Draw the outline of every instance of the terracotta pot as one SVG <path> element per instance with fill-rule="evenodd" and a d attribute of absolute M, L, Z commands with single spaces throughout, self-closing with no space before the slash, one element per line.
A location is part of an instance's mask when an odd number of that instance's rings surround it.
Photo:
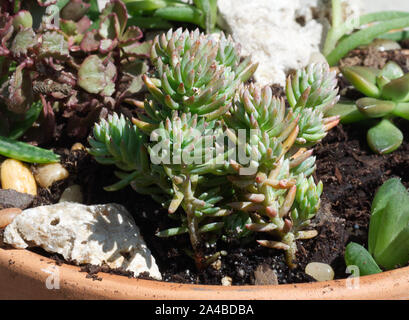
<path fill-rule="evenodd" d="M 26 250 L 16 250 L 0 249 L 0 299 L 152 299 L 190 300 L 195 299 L 205 300 L 218 299 L 226 300 L 277 299 L 409 299 L 409 267 L 370 276 L 360 277 L 359 289 L 348 289 L 346 280 L 336 280 L 327 282 L 268 286 L 237 286 L 225 287 L 221 286 L 189 285 L 126 278 L 126 277 L 99 273 L 98 275 L 103 281 L 94 280 L 87 278 L 85 273 L 79 272 L 79 268 L 71 265 L 63 265 L 58 267 L 60 289 L 46 289 L 47 278 L 51 275 L 47 272 L 56 265 L 54 261 Z M 48 281 L 48 286 L 54 282 Z"/>

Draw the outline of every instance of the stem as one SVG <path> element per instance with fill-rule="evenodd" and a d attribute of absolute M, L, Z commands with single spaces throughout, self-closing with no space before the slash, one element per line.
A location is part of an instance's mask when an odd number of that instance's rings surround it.
<path fill-rule="evenodd" d="M 193 181 L 197 180 L 197 176 L 190 177 L 192 176 L 187 175 L 182 188 L 184 194 L 184 198 L 182 204 L 187 216 L 187 224 L 190 240 L 194 253 L 194 257 L 197 269 L 202 271 L 204 268 L 204 255 L 202 251 L 201 242 L 201 238 L 198 223 L 198 219 L 195 214 L 195 205 L 192 203 L 195 199 L 194 195 L 194 191 L 192 188 L 192 179 Z"/>
<path fill-rule="evenodd" d="M 296 262 L 295 264 L 296 259 L 297 245 L 296 247 L 295 237 L 293 233 L 289 232 L 283 236 L 282 242 L 286 244 L 290 247 L 289 249 L 285 251 L 286 261 L 287 265 L 292 269 L 296 268 Z"/>
<path fill-rule="evenodd" d="M 341 0 L 332 0 L 332 26 L 333 28 L 337 28 L 342 22 L 342 9 Z"/>

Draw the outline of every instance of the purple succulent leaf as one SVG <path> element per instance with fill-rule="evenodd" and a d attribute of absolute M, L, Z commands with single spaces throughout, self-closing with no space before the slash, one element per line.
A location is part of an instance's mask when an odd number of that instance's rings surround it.
<path fill-rule="evenodd" d="M 115 91 L 115 81 L 117 77 L 117 69 L 115 65 L 109 60 L 108 59 L 106 65 L 105 69 L 105 73 L 106 85 L 100 94 L 107 97 L 111 97 L 112 95 Z"/>
<path fill-rule="evenodd" d="M 8 40 L 12 37 L 14 29 L 13 25 L 12 24 L 12 19 L 7 20 L 9 21 L 4 21 L 4 24 L 2 28 L 0 28 L 0 56 L 5 56 L 9 54 L 10 52 L 8 48 Z"/>
<path fill-rule="evenodd" d="M 23 28 L 32 28 L 33 23 L 33 19 L 31 14 L 29 11 L 25 10 L 22 10 L 17 13 L 17 14 L 13 16 L 13 25 L 16 30 L 19 30 L 20 26 Z"/>
<path fill-rule="evenodd" d="M 75 22 L 77 22 L 84 17 L 90 6 L 90 4 L 85 2 L 81 0 L 72 0 L 66 4 L 61 10 L 60 15 L 62 19 L 68 20 L 72 20 Z"/>
<path fill-rule="evenodd" d="M 68 43 L 65 39 L 63 35 L 54 31 L 50 31 L 52 32 L 47 32 L 43 34 L 40 38 L 41 45 L 39 51 L 40 58 L 51 57 L 62 60 L 67 60 L 69 57 Z"/>
<path fill-rule="evenodd" d="M 135 26 L 132 26 L 128 27 L 124 34 L 121 35 L 120 40 L 121 46 L 131 44 L 139 40 L 143 37 L 143 34 L 139 27 Z"/>
<path fill-rule="evenodd" d="M 127 10 L 125 5 L 122 1 L 118 0 L 111 0 L 111 1 L 107 3 L 101 14 L 101 19 L 113 13 L 117 16 L 120 26 L 120 30 L 119 34 L 123 33 L 125 29 L 127 24 L 128 16 Z"/>
<path fill-rule="evenodd" d="M 114 40 L 108 39 L 103 39 L 102 41 L 101 39 L 99 46 L 99 50 L 102 54 L 106 54 L 110 52 L 118 45 L 118 42 L 115 38 Z"/>
<path fill-rule="evenodd" d="M 150 56 L 151 49 L 152 45 L 151 41 L 141 42 L 136 42 L 122 47 L 123 52 L 128 56 L 132 56 L 146 58 Z"/>
<path fill-rule="evenodd" d="M 97 30 L 93 30 L 85 33 L 85 34 L 80 44 L 81 51 L 82 50 L 86 52 L 91 52 L 96 51 L 99 49 L 100 43 L 100 38 L 98 34 L 97 35 Z"/>
<path fill-rule="evenodd" d="M 110 40 L 118 39 L 120 34 L 120 26 L 117 15 L 115 13 L 111 13 L 101 20 L 101 21 L 99 29 L 99 35 L 104 39 L 112 39 Z"/>
<path fill-rule="evenodd" d="M 85 90 L 90 93 L 96 94 L 100 94 L 108 96 L 112 95 L 112 94 L 115 89 L 115 80 L 117 72 L 116 68 L 114 64 L 108 60 L 104 62 L 103 60 L 96 55 L 91 55 L 85 59 L 80 68 L 78 72 L 78 85 Z"/>
<path fill-rule="evenodd" d="M 9 110 L 16 113 L 21 114 L 27 111 L 33 102 L 33 98 L 32 83 L 29 71 L 24 70 L 24 64 L 20 64 L 9 80 L 7 89 L 8 93 L 8 97 L 5 99 Z"/>
<path fill-rule="evenodd" d="M 56 4 L 57 2 L 57 0 L 37 0 L 38 4 L 39 5 L 43 7 L 44 7 Z"/>
<path fill-rule="evenodd" d="M 29 50 L 33 48 L 37 45 L 37 39 L 35 34 L 32 28 L 25 28 L 27 29 L 22 29 L 17 33 L 12 42 L 11 49 L 11 53 L 12 53 L 14 57 L 19 58 L 22 56 L 26 56 Z"/>
<path fill-rule="evenodd" d="M 78 33 L 83 34 L 89 29 L 92 24 L 92 21 L 86 16 L 85 16 L 77 22 L 77 27 Z"/>

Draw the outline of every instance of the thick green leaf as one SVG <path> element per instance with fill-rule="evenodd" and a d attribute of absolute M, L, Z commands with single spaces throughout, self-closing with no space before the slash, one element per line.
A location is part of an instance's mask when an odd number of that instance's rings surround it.
<path fill-rule="evenodd" d="M 406 266 L 409 261 L 409 224 L 403 229 L 399 233 L 383 252 L 379 253 L 375 256 L 377 263 L 388 270 L 400 267 Z"/>
<path fill-rule="evenodd" d="M 205 28 L 204 17 L 204 13 L 200 10 L 194 7 L 190 6 L 181 7 L 177 6 L 170 6 L 159 9 L 155 11 L 154 16 L 167 20 L 193 23 Z"/>
<path fill-rule="evenodd" d="M 390 256 L 390 257 L 394 256 L 394 253 L 389 251 L 396 251 L 396 247 L 397 245 L 395 241 L 399 242 L 406 239 L 408 230 L 407 230 L 409 222 L 409 193 L 405 191 L 404 193 L 400 192 L 390 195 L 385 207 L 373 214 L 372 218 L 379 215 L 378 220 L 375 222 L 377 226 L 377 230 L 372 234 L 376 239 L 375 245 L 372 249 L 375 260 L 379 263 L 378 259 L 379 257 L 382 261 L 381 265 L 389 268 L 391 264 L 396 264 L 396 260 L 388 262 L 385 257 Z M 405 246 L 409 253 L 408 241 Z M 396 255 L 394 259 L 398 259 Z M 394 246 L 393 250 L 391 246 Z"/>
<path fill-rule="evenodd" d="M 396 105 L 394 102 L 390 101 L 381 100 L 373 98 L 362 98 L 356 101 L 356 103 L 359 110 L 362 113 L 366 116 L 370 118 L 379 118 L 389 114 L 395 109 Z"/>
<path fill-rule="evenodd" d="M 409 100 L 409 73 L 399 78 L 393 80 L 387 84 L 382 88 L 382 96 L 383 98 L 388 99 L 399 102 L 408 102 Z"/>
<path fill-rule="evenodd" d="M 347 266 L 353 265 L 358 267 L 360 272 L 360 276 L 375 274 L 383 272 L 382 271 L 368 251 L 362 246 L 356 243 L 352 242 L 347 245 L 345 252 L 345 262 Z"/>
<path fill-rule="evenodd" d="M 33 19 L 29 11 L 25 10 L 20 10 L 13 18 L 13 26 L 16 31 L 18 31 L 20 27 L 25 28 L 32 28 L 33 24 Z"/>
<path fill-rule="evenodd" d="M 47 57 L 51 57 L 64 60 L 69 57 L 68 44 L 65 39 L 63 35 L 53 31 L 54 32 L 47 32 L 42 35 L 42 40 L 40 48 L 40 56 L 43 58 Z"/>
<path fill-rule="evenodd" d="M 380 71 L 376 69 L 372 68 L 357 66 L 350 67 L 346 67 L 340 68 L 345 78 L 358 90 L 368 97 L 379 98 L 381 94 L 380 90 L 377 86 L 377 76 L 379 75 Z"/>
<path fill-rule="evenodd" d="M 375 126 L 368 130 L 367 136 L 367 140 L 370 147 L 374 152 L 381 154 L 385 154 L 390 153 L 396 150 L 402 143 L 403 139 L 403 135 L 401 131 L 392 123 L 388 119 L 384 119 Z"/>
<path fill-rule="evenodd" d="M 59 161 L 59 156 L 55 154 L 50 150 L 39 148 L 23 142 L 17 141 L 4 137 L 0 136 L 0 154 L 6 157 L 15 159 L 31 163 L 50 163 Z"/>
<path fill-rule="evenodd" d="M 350 51 L 356 48 L 361 45 L 369 44 L 376 38 L 392 30 L 397 29 L 405 28 L 409 26 L 409 17 L 405 17 L 403 18 L 398 18 L 387 21 L 382 22 L 356 32 L 340 41 L 334 50 L 330 51 L 332 52 L 326 56 L 328 63 L 332 66 L 336 65 L 340 59 L 347 55 Z"/>
<path fill-rule="evenodd" d="M 98 94 L 99 93 L 108 96 L 112 95 L 115 86 L 114 81 L 117 71 L 115 65 L 109 61 L 104 64 L 102 60 L 96 55 L 92 55 L 85 59 L 80 68 L 78 72 L 78 85 L 90 93 Z"/>
<path fill-rule="evenodd" d="M 28 29 L 23 29 L 17 33 L 15 37 L 12 42 L 11 51 L 15 57 L 20 57 L 21 55 L 25 55 L 27 54 L 29 49 L 33 48 L 37 43 L 37 41 L 36 36 L 34 32 L 31 28 L 26 28 Z"/>
<path fill-rule="evenodd" d="M 384 76 L 390 80 L 393 80 L 402 77 L 404 74 L 403 70 L 401 68 L 398 64 L 393 61 L 389 61 L 384 67 L 381 71 L 380 75 L 383 76 Z"/>
<path fill-rule="evenodd" d="M 394 115 L 398 116 L 407 120 L 409 120 L 409 103 L 398 103 L 394 111 L 393 112 Z"/>
<path fill-rule="evenodd" d="M 43 108 L 43 106 L 41 102 L 36 102 L 34 103 L 33 103 L 30 109 L 24 114 L 24 118 L 22 120 L 14 122 L 12 131 L 9 133 L 8 138 L 15 140 L 22 136 L 28 129 L 32 127 L 33 123 L 37 120 Z"/>
<path fill-rule="evenodd" d="M 377 237 L 378 230 L 380 229 L 380 224 L 382 212 L 385 208 L 393 195 L 397 195 L 399 194 L 403 196 L 406 192 L 406 189 L 401 182 L 399 178 L 393 178 L 386 181 L 378 190 L 375 195 L 374 199 L 372 203 L 371 212 L 370 224 L 369 228 L 368 245 L 369 252 L 372 254 L 374 253 Z"/>

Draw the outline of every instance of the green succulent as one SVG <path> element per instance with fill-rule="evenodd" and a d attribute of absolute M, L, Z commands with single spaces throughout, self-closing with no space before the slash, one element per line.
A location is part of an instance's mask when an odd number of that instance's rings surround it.
<path fill-rule="evenodd" d="M 155 110 L 156 115 L 151 121 L 163 120 L 162 116 L 169 116 L 173 110 L 205 116 L 208 120 L 217 119 L 230 108 L 230 102 L 238 86 L 242 81 L 246 81 L 254 72 L 257 66 L 250 63 L 248 59 L 240 64 L 238 48 L 233 43 L 230 37 L 221 36 L 220 42 L 201 33 L 197 30 L 192 32 L 185 31 L 179 29 L 174 32 L 172 30 L 155 38 L 152 46 L 151 59 L 156 71 L 154 79 L 144 75 L 143 79 L 153 99 L 157 102 Z M 144 119 L 148 124 L 150 120 Z"/>
<path fill-rule="evenodd" d="M 409 120 L 409 74 L 405 74 L 399 66 L 394 62 L 390 61 L 380 70 L 373 68 L 356 66 L 341 68 L 343 75 L 355 88 L 367 97 L 359 99 L 354 103 L 348 102 L 343 102 L 339 104 L 326 115 L 340 115 L 342 123 L 351 123 L 365 121 L 369 123 L 371 119 L 375 124 L 368 130 L 367 137 L 368 144 L 375 153 L 386 154 L 394 151 L 402 144 L 403 138 L 403 134 L 394 124 L 392 119 L 398 117 Z"/>
<path fill-rule="evenodd" d="M 367 275 L 382 272 L 381 268 L 389 270 L 406 265 L 409 261 L 409 193 L 397 177 L 385 182 L 378 190 L 372 203 L 368 242 L 368 251 L 362 246 L 355 243 L 351 243 L 347 246 L 345 254 L 345 260 L 347 265 L 355 265 L 359 267 L 361 275 Z"/>
<path fill-rule="evenodd" d="M 283 100 L 272 96 L 272 90 L 268 87 L 261 89 L 253 85 L 241 87 L 233 101 L 233 105 L 229 112 L 225 114 L 224 120 L 228 128 L 230 139 L 243 146 L 243 150 L 248 159 L 248 167 L 243 166 L 242 161 L 230 161 L 237 174 L 229 178 L 236 190 L 235 201 L 229 204 L 233 209 L 250 214 L 252 222 L 244 226 L 251 231 L 265 233 L 275 240 L 258 240 L 259 244 L 272 248 L 285 250 L 288 266 L 295 267 L 296 240 L 314 237 L 318 233 L 314 230 L 309 230 L 310 221 L 318 210 L 323 186 L 321 181 L 317 186 L 311 176 L 315 169 L 315 159 L 312 155 L 312 150 L 308 150 L 301 145 L 311 145 L 320 141 L 332 127 L 338 123 L 339 117 L 324 118 L 324 112 L 330 110 L 338 100 L 335 76 L 326 65 L 312 65 L 297 73 L 287 81 L 287 96 L 291 108 L 286 108 Z M 249 133 L 243 140 L 235 130 L 246 129 Z"/>
<path fill-rule="evenodd" d="M 324 118 L 324 111 L 330 110 L 338 98 L 335 78 L 326 65 L 311 66 L 289 79 L 288 94 L 291 106 L 287 108 L 284 99 L 273 97 L 271 87 L 260 88 L 254 84 L 244 85 L 256 68 L 248 59 L 241 62 L 239 49 L 230 38 L 222 35 L 217 42 L 212 35 L 205 35 L 197 31 L 189 32 L 178 29 L 156 37 L 152 45 L 151 60 L 155 69 L 152 76 L 144 75 L 143 79 L 149 91 L 143 105 L 138 103 L 137 118 L 104 122 L 95 130 L 90 152 L 102 163 L 113 164 L 129 173 L 117 175 L 124 178 L 117 185 L 121 187 L 129 183 L 138 191 L 139 179 L 149 179 L 139 187 L 159 187 L 168 200 L 162 202 L 171 217 L 180 221 L 178 226 L 157 232 L 157 236 L 167 237 L 188 233 L 197 267 L 204 268 L 215 256 L 209 258 L 204 255 L 204 244 L 226 236 L 249 240 L 257 231 L 269 233 L 268 240 L 258 240 L 262 246 L 285 249 L 289 266 L 294 266 L 297 239 L 307 239 L 316 235 L 316 231 L 309 230 L 310 221 L 318 210 L 322 184 L 315 184 L 311 176 L 315 169 L 315 158 L 306 147 L 319 142 L 338 121 L 338 116 Z M 151 165 L 142 167 L 135 152 L 148 152 Z M 135 150 L 130 139 L 135 134 L 138 138 L 132 138 L 146 148 Z"/>

